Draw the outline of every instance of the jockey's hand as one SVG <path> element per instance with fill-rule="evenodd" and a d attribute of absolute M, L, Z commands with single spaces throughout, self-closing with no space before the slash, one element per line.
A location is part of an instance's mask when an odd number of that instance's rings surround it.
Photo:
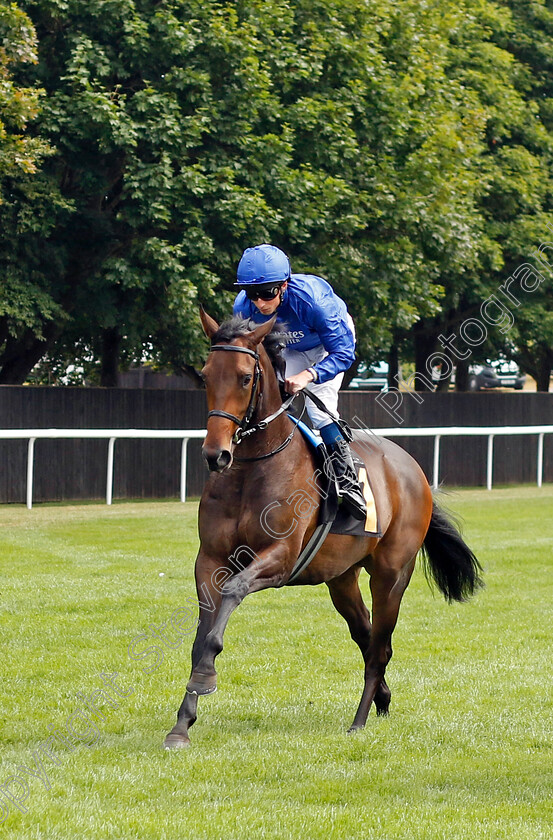
<path fill-rule="evenodd" d="M 300 391 L 313 381 L 314 378 L 312 372 L 308 370 L 305 370 L 295 375 L 288 377 L 285 381 L 285 388 L 286 392 L 292 395 Z"/>

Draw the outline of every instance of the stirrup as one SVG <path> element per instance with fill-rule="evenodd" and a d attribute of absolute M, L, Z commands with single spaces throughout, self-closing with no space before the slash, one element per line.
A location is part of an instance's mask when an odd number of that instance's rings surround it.
<path fill-rule="evenodd" d="M 364 521 L 367 516 L 367 510 L 365 500 L 358 482 L 354 486 L 348 481 L 348 488 L 343 488 L 338 484 L 341 501 L 341 506 L 354 518 L 360 521 Z"/>

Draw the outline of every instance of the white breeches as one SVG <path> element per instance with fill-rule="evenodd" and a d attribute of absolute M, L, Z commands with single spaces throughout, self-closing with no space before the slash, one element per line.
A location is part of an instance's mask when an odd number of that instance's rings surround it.
<path fill-rule="evenodd" d="M 305 351 L 301 351 L 285 348 L 283 355 L 286 362 L 286 377 L 292 376 L 301 372 L 306 369 L 315 365 L 327 356 L 327 352 L 321 344 L 311 349 Z M 338 416 L 338 393 L 345 373 L 341 372 L 329 381 L 322 383 L 313 382 L 307 386 L 327 407 L 333 413 Z M 332 422 L 332 418 L 320 410 L 306 397 L 306 405 L 309 416 L 315 429 L 319 429 Z M 354 322 L 348 314 L 348 323 L 355 337 Z"/>

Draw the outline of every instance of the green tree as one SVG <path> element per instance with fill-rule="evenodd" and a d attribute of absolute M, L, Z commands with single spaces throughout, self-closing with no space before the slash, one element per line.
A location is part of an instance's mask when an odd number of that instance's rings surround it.
<path fill-rule="evenodd" d="M 445 3 L 428 8 L 414 2 L 366 4 L 349 0 L 327 3 L 295 2 L 294 13 L 271 21 L 261 3 L 243 3 L 263 34 L 270 31 L 270 42 L 280 47 L 266 52 L 269 72 L 280 95 L 283 118 L 290 127 L 292 168 L 288 181 L 288 192 L 304 211 L 300 218 L 291 205 L 282 216 L 281 237 L 292 254 L 294 265 L 328 276 L 348 302 L 356 318 L 360 358 L 373 358 L 388 348 L 398 334 L 406 334 L 418 319 L 439 312 L 445 270 L 459 275 L 474 265 L 481 234 L 481 221 L 473 206 L 479 187 L 479 173 L 474 161 L 482 147 L 484 115 L 477 97 L 447 76 L 450 37 L 464 25 L 463 14 Z"/>
<path fill-rule="evenodd" d="M 447 74 L 478 98 L 485 115 L 485 147 L 479 159 L 475 160 L 480 182 L 475 209 L 481 220 L 481 241 L 473 267 L 461 277 L 444 276 L 445 295 L 439 316 L 419 321 L 415 330 L 420 350 L 417 360 L 417 368 L 423 371 L 428 355 L 437 350 L 447 353 L 438 336 L 457 335 L 470 318 L 481 318 L 482 306 L 520 266 L 528 262 L 540 243 L 548 239 L 547 224 L 551 222 L 551 161 L 552 139 L 548 114 L 546 85 L 550 84 L 551 44 L 546 27 L 552 23 L 543 3 L 508 2 L 494 3 L 471 0 L 465 6 L 465 24 L 451 41 Z M 497 327 L 485 322 L 481 343 L 471 344 L 457 339 L 460 354 L 471 351 L 470 361 L 479 361 L 498 354 L 513 354 L 515 346 L 519 348 L 518 358 L 529 372 L 536 372 L 540 365 L 547 365 L 549 356 L 535 342 L 536 324 L 532 325 L 540 310 L 536 299 L 523 294 L 520 307 L 499 294 L 500 301 L 509 308 L 514 323 L 507 336 L 504 326 L 507 317 L 499 318 L 501 325 Z M 457 363 L 457 389 L 467 387 L 468 360 L 454 359 Z M 549 381 L 549 372 L 538 375 L 540 382 Z M 536 348 L 536 359 L 531 362 L 532 348 Z M 541 321 L 545 325 L 548 321 L 543 311 Z M 548 296 L 542 296 L 544 306 Z"/>
<path fill-rule="evenodd" d="M 415 350 L 422 366 L 444 322 L 460 313 L 465 295 L 477 297 L 482 274 L 501 263 L 502 249 L 487 228 L 482 202 L 495 174 L 484 167 L 490 122 L 502 112 L 493 96 L 513 95 L 511 58 L 501 46 L 487 55 L 500 13 L 493 4 L 477 0 L 427 5 L 410 0 L 367 3 L 356 0 L 241 0 L 237 2 L 154 0 L 21 0 L 37 27 L 40 63 L 19 73 L 21 84 L 46 90 L 35 133 L 56 148 L 37 174 L 10 186 L 10 201 L 0 207 L 0 252 L 12 287 L 31 291 L 23 299 L 34 302 L 23 319 L 6 312 L 0 350 L 0 382 L 20 382 L 45 353 L 53 366 L 84 360 L 91 369 L 101 367 L 101 382 L 113 385 L 118 367 L 144 355 L 177 370 L 198 362 L 204 349 L 195 313 L 199 300 L 218 318 L 229 312 L 236 263 L 244 246 L 272 240 L 290 253 L 294 268 L 326 275 L 346 300 L 357 321 L 360 357 L 370 358 L 409 342 L 415 324 Z M 510 63 L 493 67 L 497 57 Z"/>
<path fill-rule="evenodd" d="M 4 226 L 19 197 L 38 188 L 32 183 L 40 163 L 49 150 L 47 142 L 31 135 L 29 125 L 37 116 L 41 91 L 18 83 L 14 75 L 22 64 L 36 64 L 36 34 L 29 17 L 14 3 L 0 2 L 0 348 L 5 348 L 16 333 L 31 325 L 40 327 L 36 318 L 39 312 L 50 318 L 55 309 L 55 304 L 47 290 L 32 287 L 11 271 L 11 247 L 3 248 L 4 241 L 18 236 L 19 226 Z M 27 219 L 27 224 L 34 225 L 32 219 Z"/>
<path fill-rule="evenodd" d="M 548 391 L 553 363 L 553 262 L 551 246 L 553 234 L 553 10 L 545 0 L 537 0 L 531 3 L 520 0 L 502 0 L 501 4 L 511 11 L 512 25 L 504 38 L 504 46 L 513 56 L 519 69 L 519 87 L 527 104 L 529 113 L 526 135 L 530 140 L 525 145 L 540 161 L 530 174 L 521 173 L 519 191 L 524 198 L 523 212 L 506 220 L 500 232 L 507 272 L 511 275 L 525 263 L 531 263 L 542 274 L 543 280 L 533 293 L 521 295 L 521 305 L 516 310 L 514 340 L 516 360 L 537 380 L 538 390 Z"/>
<path fill-rule="evenodd" d="M 2 214 L 0 250 L 5 256 L 13 285 L 34 282 L 49 304 L 36 313 L 34 322 L 11 324 L 11 333 L 0 354 L 0 382 L 21 382 L 41 356 L 70 354 L 76 344 L 104 359 L 103 382 L 111 385 L 120 355 L 128 360 L 141 354 L 145 345 L 176 367 L 197 361 L 203 345 L 193 313 L 200 298 L 217 315 L 229 310 L 229 297 L 220 286 L 238 257 L 246 233 L 256 240 L 267 238 L 278 212 L 267 205 L 256 182 L 272 145 L 285 167 L 285 147 L 278 137 L 262 142 L 270 123 L 271 96 L 266 75 L 259 65 L 255 37 L 239 23 L 234 5 L 214 2 L 136 2 L 124 0 L 86 3 L 43 0 L 23 4 L 35 22 L 39 40 L 39 64 L 23 76 L 26 83 L 41 85 L 46 92 L 36 132 L 56 147 L 31 192 L 17 195 Z M 257 159 L 251 138 L 259 140 Z"/>
<path fill-rule="evenodd" d="M 28 123 L 36 117 L 38 109 L 39 91 L 17 85 L 13 78 L 13 70 L 22 63 L 36 63 L 36 35 L 30 19 L 15 3 L 10 3 L 0 0 L 0 202 L 5 189 L 5 179 L 25 173 L 34 173 L 38 163 L 48 147 L 41 141 L 30 136 L 27 132 Z"/>

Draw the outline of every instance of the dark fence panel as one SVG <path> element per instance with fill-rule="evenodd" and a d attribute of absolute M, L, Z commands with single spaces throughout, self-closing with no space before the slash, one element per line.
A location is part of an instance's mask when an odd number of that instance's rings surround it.
<path fill-rule="evenodd" d="M 363 425 L 372 428 L 405 428 L 463 426 L 477 427 L 506 426 L 553 425 L 553 393 L 515 393 L 499 392 L 410 394 L 394 392 L 385 394 L 342 392 L 340 413 L 348 420 L 358 419 L 352 425 Z M 440 445 L 440 482 L 454 486 L 486 486 L 487 437 L 462 437 L 442 438 Z M 495 437 L 493 484 L 522 483 L 536 481 L 538 436 L 521 436 Z M 398 437 L 393 440 L 406 449 L 419 461 L 428 478 L 432 479 L 433 461 L 433 438 Z M 553 435 L 544 438 L 544 481 L 553 482 Z"/>
<path fill-rule="evenodd" d="M 206 418 L 205 393 L 200 390 L 161 390 L 31 387 L 3 386 L 0 390 L 0 429 L 23 428 L 195 429 L 205 428 Z M 105 498 L 108 440 L 37 440 L 35 444 L 34 501 Z M 153 498 L 178 497 L 180 484 L 181 442 L 177 440 L 118 440 L 115 445 L 113 498 Z M 0 441 L 0 502 L 25 502 L 27 445 L 25 441 Z M 191 439 L 188 444 L 187 495 L 197 496 L 201 493 L 207 473 L 201 457 L 201 441 Z"/>
<path fill-rule="evenodd" d="M 183 429 L 206 428 L 205 393 L 200 390 L 181 390 L 61 388 L 2 386 L 0 390 L 0 428 L 106 428 Z M 341 415 L 354 426 L 373 428 L 391 427 L 543 425 L 553 423 L 553 394 L 523 393 L 458 393 L 377 395 L 373 393 L 342 392 L 340 405 Z M 107 441 L 37 440 L 35 446 L 35 478 L 34 497 L 35 501 L 104 498 L 106 485 Z M 180 441 L 118 440 L 115 447 L 114 498 L 151 498 L 178 497 L 180 476 Z M 483 437 L 441 438 L 440 480 L 447 484 L 457 486 L 485 486 L 487 439 Z M 494 442 L 494 484 L 532 482 L 536 476 L 537 436 L 496 438 Z M 0 502 L 25 502 L 27 445 L 25 441 L 0 441 Z M 189 442 L 187 477 L 188 495 L 200 495 L 207 475 L 201 456 L 201 440 Z M 418 460 L 428 477 L 432 478 L 433 438 L 406 438 L 395 439 Z M 553 438 L 546 436 L 544 451 L 544 481 L 553 481 Z"/>

